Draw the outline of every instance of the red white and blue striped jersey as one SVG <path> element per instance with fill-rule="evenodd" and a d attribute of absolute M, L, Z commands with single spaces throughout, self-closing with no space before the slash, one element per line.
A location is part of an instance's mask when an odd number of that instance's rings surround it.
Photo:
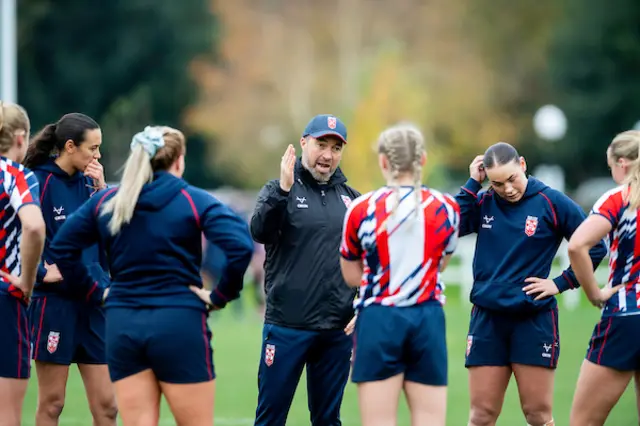
<path fill-rule="evenodd" d="M 638 224 L 638 210 L 629 209 L 628 196 L 628 186 L 623 185 L 606 192 L 594 205 L 591 214 L 601 215 L 612 223 L 612 229 L 608 235 L 609 251 L 609 273 L 608 286 L 612 287 L 621 284 L 626 284 L 607 303 L 603 310 L 603 316 L 620 316 L 636 314 L 640 314 L 640 243 L 637 232 Z"/>
<path fill-rule="evenodd" d="M 33 172 L 23 166 L 4 157 L 0 157 L 0 177 L 2 184 L 0 195 L 0 268 L 4 271 L 17 276 L 21 274 L 20 254 L 21 224 L 17 215 L 20 208 L 29 204 L 39 205 L 39 185 L 36 177 Z"/>
<path fill-rule="evenodd" d="M 359 309 L 372 304 L 403 307 L 434 301 L 444 304 L 444 286 L 440 278 L 440 268 L 445 255 L 453 253 L 457 245 L 460 219 L 460 209 L 453 197 L 425 187 L 421 189 L 420 204 L 417 210 L 414 187 L 400 187 L 398 194 L 399 200 L 396 204 L 393 188 L 383 187 L 379 190 L 362 195 L 352 202 L 346 213 L 340 250 L 341 255 L 345 260 L 363 260 L 363 274 L 358 296 L 354 302 L 354 308 Z"/>

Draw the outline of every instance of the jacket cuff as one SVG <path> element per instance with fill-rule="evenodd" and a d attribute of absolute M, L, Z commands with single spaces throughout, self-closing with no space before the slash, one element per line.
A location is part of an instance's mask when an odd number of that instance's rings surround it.
<path fill-rule="evenodd" d="M 226 298 L 217 288 L 210 292 L 210 301 L 213 306 L 220 308 L 224 308 L 228 302 L 228 298 Z"/>
<path fill-rule="evenodd" d="M 574 289 L 577 287 L 564 272 L 563 274 L 553 279 L 553 281 L 557 287 L 559 291 L 559 293 L 563 293 L 565 291 L 569 290 Z"/>
<path fill-rule="evenodd" d="M 282 196 L 287 198 L 290 193 L 290 191 L 287 191 L 283 190 L 279 184 L 278 182 L 277 189 L 277 193 Z"/>
<path fill-rule="evenodd" d="M 482 189 L 482 185 L 474 179 L 473 178 L 469 178 L 468 180 L 462 188 L 466 191 L 474 195 L 478 195 L 476 194 Z"/>
<path fill-rule="evenodd" d="M 44 278 L 46 275 L 47 271 L 43 264 L 40 264 L 37 269 L 36 278 L 36 283 L 43 283 Z"/>
<path fill-rule="evenodd" d="M 98 282 L 94 282 L 91 288 L 87 294 L 86 299 L 87 301 L 98 305 L 102 305 L 104 301 L 104 294 L 107 287 L 100 286 Z"/>

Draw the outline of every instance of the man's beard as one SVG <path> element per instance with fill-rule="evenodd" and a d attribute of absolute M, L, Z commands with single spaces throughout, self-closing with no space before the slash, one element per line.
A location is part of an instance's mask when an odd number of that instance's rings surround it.
<path fill-rule="evenodd" d="M 320 173 L 313 167 L 309 166 L 309 162 L 307 157 L 304 152 L 302 155 L 302 164 L 305 169 L 310 173 L 315 180 L 321 183 L 327 183 L 335 172 L 335 169 L 330 170 L 328 173 Z"/>

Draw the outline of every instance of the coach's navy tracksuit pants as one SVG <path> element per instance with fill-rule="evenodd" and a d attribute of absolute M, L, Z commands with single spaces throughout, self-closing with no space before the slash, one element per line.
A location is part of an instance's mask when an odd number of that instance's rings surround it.
<path fill-rule="evenodd" d="M 340 408 L 346 384 L 349 376 L 352 339 L 341 330 L 315 331 L 288 328 L 266 323 L 263 329 L 262 351 L 258 373 L 258 382 L 259 392 L 255 426 L 284 426 L 297 387 L 304 367 L 306 366 L 308 402 L 312 426 L 332 426 L 341 425 L 340 416 Z"/>

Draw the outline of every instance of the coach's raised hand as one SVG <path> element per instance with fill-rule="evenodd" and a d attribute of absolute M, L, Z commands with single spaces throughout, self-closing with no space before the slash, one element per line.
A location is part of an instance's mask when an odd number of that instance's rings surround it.
<path fill-rule="evenodd" d="M 280 187 L 284 192 L 289 192 L 294 182 L 294 168 L 296 160 L 296 155 L 294 147 L 290 144 L 284 154 L 282 158 L 280 172 Z"/>
<path fill-rule="evenodd" d="M 484 155 L 479 155 L 481 156 L 476 156 L 472 162 L 469 167 L 470 173 L 470 177 L 480 183 L 483 183 L 486 178 L 486 172 L 483 163 L 484 159 Z"/>

